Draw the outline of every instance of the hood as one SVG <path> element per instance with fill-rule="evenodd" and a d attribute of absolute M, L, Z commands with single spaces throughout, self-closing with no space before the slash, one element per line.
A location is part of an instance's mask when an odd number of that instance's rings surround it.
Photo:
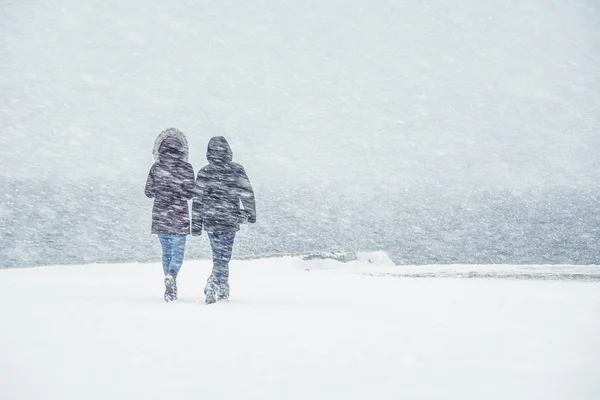
<path fill-rule="evenodd" d="M 175 137 L 171 136 L 166 138 L 161 144 L 158 151 L 159 159 L 160 162 L 168 162 L 181 161 L 185 159 L 184 151 L 182 145 L 181 141 Z"/>
<path fill-rule="evenodd" d="M 175 128 L 169 128 L 160 133 L 154 144 L 153 151 L 153 155 L 156 162 L 161 161 L 161 152 L 166 151 L 170 153 L 171 157 L 174 156 L 179 160 L 188 162 L 188 145 L 186 137 L 182 132 Z M 169 140 L 163 149 L 162 145 L 168 138 Z"/>
<path fill-rule="evenodd" d="M 208 145 L 207 154 L 207 159 L 211 164 L 215 163 L 219 163 L 230 162 L 233 160 L 233 153 L 229 144 L 227 140 L 222 136 L 221 136 L 211 138 Z"/>

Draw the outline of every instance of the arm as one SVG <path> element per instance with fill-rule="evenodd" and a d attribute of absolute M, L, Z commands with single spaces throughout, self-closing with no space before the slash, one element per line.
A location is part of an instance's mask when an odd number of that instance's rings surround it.
<path fill-rule="evenodd" d="M 193 167 L 189 164 L 186 164 L 185 177 L 183 183 L 183 190 L 186 198 L 189 200 L 197 196 L 196 183 L 195 183 Z"/>
<path fill-rule="evenodd" d="M 239 193 L 240 199 L 244 208 L 249 214 L 248 223 L 256 223 L 256 210 L 255 197 L 254 192 L 248 177 L 243 167 L 240 166 L 240 170 L 238 178 L 238 186 L 240 191 Z"/>
<path fill-rule="evenodd" d="M 193 193 L 191 228 L 192 236 L 200 236 L 202 232 L 203 226 L 202 194 L 202 188 L 204 177 L 203 171 L 199 170 L 194 186 Z"/>
<path fill-rule="evenodd" d="M 152 198 L 156 196 L 156 191 L 154 173 L 155 167 L 154 169 L 154 165 L 150 170 L 148 175 L 146 184 L 145 189 L 145 194 L 148 198 Z"/>

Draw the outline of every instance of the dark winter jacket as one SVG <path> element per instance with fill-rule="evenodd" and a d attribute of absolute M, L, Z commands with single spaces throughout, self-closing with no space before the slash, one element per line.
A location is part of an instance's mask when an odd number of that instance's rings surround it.
<path fill-rule="evenodd" d="M 254 192 L 244 169 L 241 165 L 233 162 L 233 153 L 225 137 L 213 137 L 209 143 L 207 153 L 209 164 L 201 169 L 198 173 L 196 181 L 196 193 L 192 208 L 192 234 L 200 236 L 203 226 L 208 232 L 223 231 L 239 231 L 239 224 L 245 215 L 248 222 L 252 223 L 256 222 L 256 212 Z M 240 201 L 243 206 L 243 211 L 240 207 Z"/>
<path fill-rule="evenodd" d="M 161 233 L 181 235 L 188 235 L 190 231 L 190 222 L 188 206 L 188 199 L 192 198 L 194 187 L 194 172 L 192 166 L 184 160 L 184 154 L 179 139 L 172 137 L 166 137 L 159 149 L 159 161 L 153 165 L 149 173 L 145 189 L 146 197 L 155 198 L 152 215 L 152 233 L 156 234 Z"/>

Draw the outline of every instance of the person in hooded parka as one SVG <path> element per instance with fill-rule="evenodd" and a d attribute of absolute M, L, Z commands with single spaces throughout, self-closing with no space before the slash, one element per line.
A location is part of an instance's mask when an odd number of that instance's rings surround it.
<path fill-rule="evenodd" d="M 146 197 L 155 198 L 152 213 L 152 224 L 151 233 L 157 234 L 162 248 L 162 261 L 165 287 L 164 300 L 172 301 L 177 299 L 177 277 L 183 262 L 187 235 L 190 233 L 190 219 L 187 201 L 193 197 L 194 185 L 194 171 L 191 164 L 187 162 L 188 156 L 187 142 L 183 133 L 172 128 L 161 133 L 155 143 L 154 150 L 155 162 L 149 172 L 145 188 Z"/>
<path fill-rule="evenodd" d="M 227 299 L 230 293 L 229 278 L 229 263 L 231 259 L 235 236 L 240 227 L 240 223 L 256 223 L 256 210 L 254 193 L 247 175 L 243 167 L 233 161 L 233 155 L 230 145 L 224 137 L 220 136 L 211 138 L 208 145 L 207 154 L 208 164 L 199 171 L 196 178 L 196 195 L 193 200 L 192 211 L 192 235 L 200 235 L 203 229 L 207 231 L 212 251 L 213 265 L 212 273 L 209 277 L 204 291 L 207 305 L 213 303 L 217 300 Z"/>

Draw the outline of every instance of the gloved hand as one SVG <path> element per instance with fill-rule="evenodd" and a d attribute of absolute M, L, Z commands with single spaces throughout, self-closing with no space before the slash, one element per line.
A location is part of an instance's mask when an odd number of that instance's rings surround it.
<path fill-rule="evenodd" d="M 256 216 L 252 215 L 249 211 L 245 210 L 240 210 L 239 212 L 238 221 L 240 224 L 251 223 L 255 223 L 256 221 Z"/>
<path fill-rule="evenodd" d="M 192 236 L 201 236 L 203 228 L 203 221 L 197 218 L 192 218 L 191 227 L 191 232 Z"/>

